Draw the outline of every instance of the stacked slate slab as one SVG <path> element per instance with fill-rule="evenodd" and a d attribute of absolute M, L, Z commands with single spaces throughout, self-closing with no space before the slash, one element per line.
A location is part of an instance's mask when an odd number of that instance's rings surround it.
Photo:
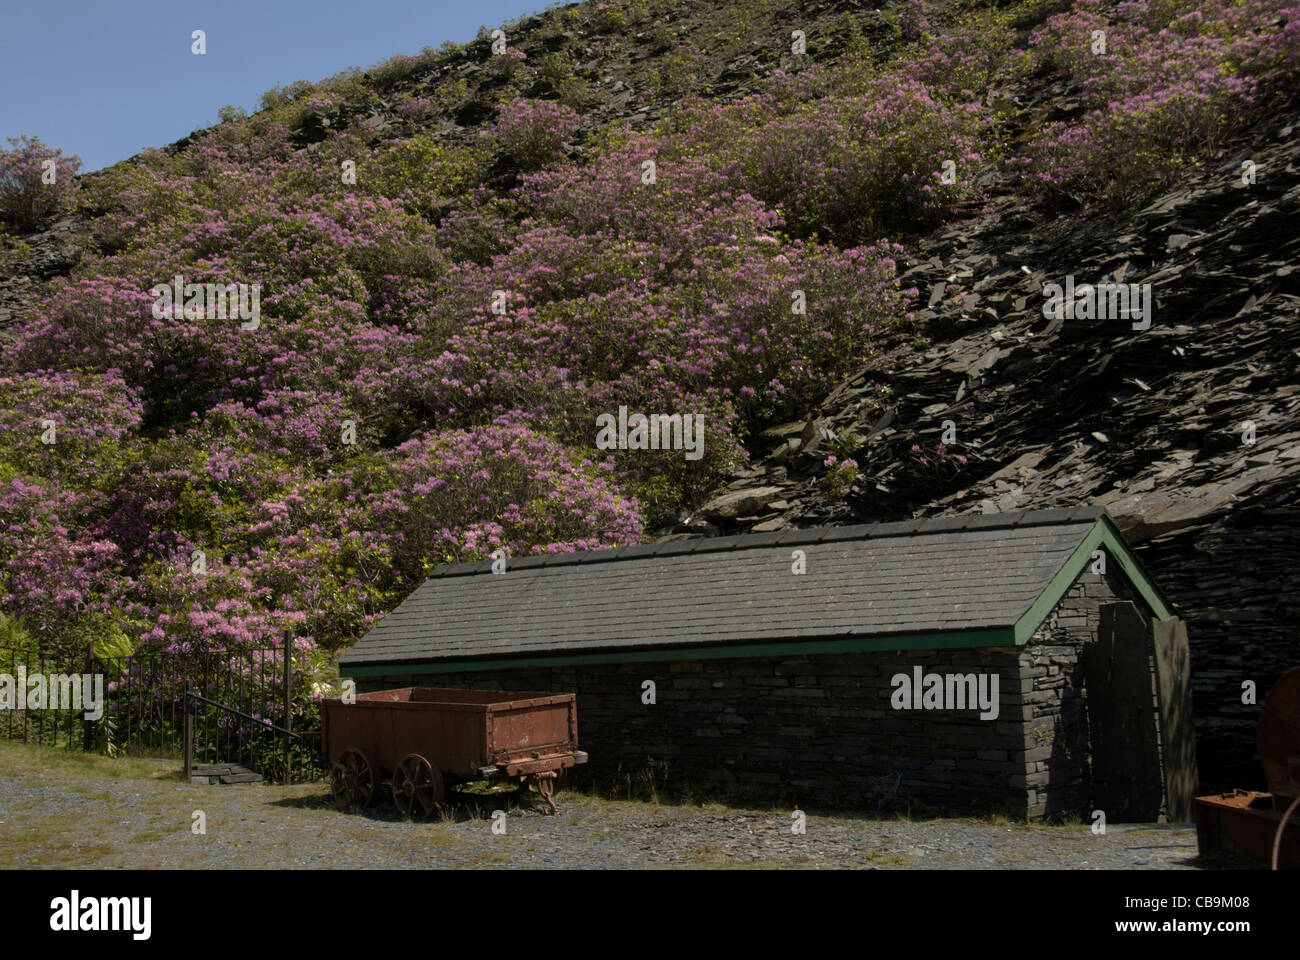
<path fill-rule="evenodd" d="M 1081 809 L 1089 803 L 1088 731 L 1080 654 L 1095 639 L 1102 604 L 1129 601 L 1146 623 L 1175 614 L 1101 509 L 1074 508 L 712 538 L 508 560 L 505 573 L 493 574 L 490 561 L 442 567 L 343 656 L 339 668 L 364 690 L 408 685 L 577 692 L 581 740 L 597 769 L 648 767 L 705 785 L 759 789 L 800 800 L 873 805 L 884 795 L 948 809 L 995 808 L 1030 817 Z M 971 709 L 899 710 L 892 701 L 892 678 L 920 666 L 924 673 L 998 675 L 998 716 L 987 720 Z M 654 703 L 646 703 L 646 681 L 653 682 Z"/>
<path fill-rule="evenodd" d="M 235 764 L 196 764 L 191 767 L 190 783 L 195 784 L 212 785 L 262 782 L 264 778 L 261 772 L 253 768 Z"/>

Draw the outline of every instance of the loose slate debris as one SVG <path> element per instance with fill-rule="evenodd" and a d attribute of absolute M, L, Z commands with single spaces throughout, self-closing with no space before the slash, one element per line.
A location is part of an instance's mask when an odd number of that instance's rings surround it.
<path fill-rule="evenodd" d="M 190 783 L 207 785 L 263 782 L 263 774 L 254 768 L 232 764 L 198 764 L 191 767 Z"/>

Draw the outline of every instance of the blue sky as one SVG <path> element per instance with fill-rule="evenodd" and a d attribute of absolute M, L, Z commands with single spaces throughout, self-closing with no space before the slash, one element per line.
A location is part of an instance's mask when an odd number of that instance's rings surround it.
<path fill-rule="evenodd" d="M 543 11 L 549 0 L 267 0 L 64 0 L 60 3 L 5 1 L 0 23 L 0 138 L 28 134 L 83 160 L 82 173 L 108 166 L 151 146 L 163 146 L 216 122 L 219 107 L 233 103 L 253 112 L 263 91 L 301 79 L 315 82 L 353 65 L 366 68 L 397 53 L 413 55 L 426 45 L 436 48 L 445 40 L 465 42 L 474 38 L 480 25 L 495 27 L 503 21 Z M 207 55 L 191 54 L 191 32 L 197 28 L 206 31 Z"/>

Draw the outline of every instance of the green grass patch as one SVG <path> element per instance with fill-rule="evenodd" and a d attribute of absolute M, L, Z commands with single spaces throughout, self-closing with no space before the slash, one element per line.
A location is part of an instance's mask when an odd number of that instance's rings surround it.
<path fill-rule="evenodd" d="M 14 774 L 26 773 L 59 772 L 81 777 L 123 780 L 145 780 L 180 779 L 182 766 L 179 762 L 161 762 L 151 759 L 131 757 L 110 758 L 102 755 L 15 741 L 0 741 L 0 768 Z"/>

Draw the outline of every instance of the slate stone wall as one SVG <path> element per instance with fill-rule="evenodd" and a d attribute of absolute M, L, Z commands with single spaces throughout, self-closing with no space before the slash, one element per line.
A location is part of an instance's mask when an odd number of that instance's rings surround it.
<path fill-rule="evenodd" d="M 1100 603 L 1131 598 L 1122 577 L 1083 574 L 1026 647 L 842 654 L 543 667 L 412 677 L 399 675 L 358 681 L 360 691 L 408 685 L 579 693 L 579 739 L 598 772 L 634 772 L 651 768 L 671 782 L 779 798 L 797 803 L 841 805 L 870 810 L 883 800 L 914 801 L 947 810 L 1001 810 L 1015 816 L 1041 816 L 1087 805 L 1087 729 L 1078 649 L 1096 633 Z M 891 677 L 920 665 L 926 673 L 996 673 L 999 678 L 999 717 L 981 721 L 978 710 L 896 710 L 891 707 Z M 644 681 L 655 682 L 656 703 L 642 703 Z"/>
<path fill-rule="evenodd" d="M 1135 548 L 1148 570 L 1158 571 L 1161 586 L 1182 611 L 1188 627 L 1198 764 L 1204 794 L 1236 788 L 1268 790 L 1256 748 L 1256 728 L 1266 695 L 1283 673 L 1300 664 L 1300 506 L 1293 505 L 1261 509 L 1234 504 L 1229 516 L 1207 527 L 1154 539 Z M 1242 704 L 1242 682 L 1248 680 L 1256 682 L 1256 704 Z"/>
<path fill-rule="evenodd" d="M 1148 626 L 1154 614 L 1123 576 L 1111 567 L 1104 576 L 1085 569 L 1019 654 L 1022 719 L 1025 733 L 1024 748 L 1027 815 L 1034 817 L 1086 809 L 1090 805 L 1086 687 L 1082 662 L 1083 646 L 1096 640 L 1102 604 L 1132 600 Z"/>
<path fill-rule="evenodd" d="M 697 783 L 703 793 L 721 786 L 738 792 L 770 794 L 791 800 L 868 807 L 892 793 L 942 807 L 1023 807 L 1025 795 L 1018 652 L 999 649 L 819 655 L 783 658 L 722 659 L 551 667 L 415 678 L 394 677 L 357 685 L 360 690 L 416 684 L 474 688 L 578 692 L 580 743 L 604 772 L 654 767 L 671 781 Z M 998 672 L 1001 712 L 996 720 L 979 720 L 978 710 L 892 710 L 890 677 L 911 672 L 914 664 L 937 673 Z M 643 682 L 655 682 L 656 703 L 642 703 Z"/>

